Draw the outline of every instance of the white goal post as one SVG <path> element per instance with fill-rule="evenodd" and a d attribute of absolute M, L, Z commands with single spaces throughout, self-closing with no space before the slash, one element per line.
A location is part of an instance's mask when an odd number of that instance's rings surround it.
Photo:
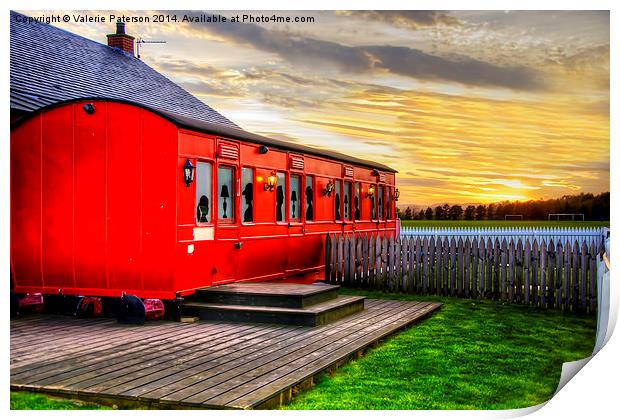
<path fill-rule="evenodd" d="M 523 220 L 523 215 L 521 214 L 509 214 L 505 215 L 505 220 Z"/>
<path fill-rule="evenodd" d="M 560 220 L 583 221 L 585 220 L 584 215 L 583 213 L 552 213 L 548 214 L 548 220 L 556 220 L 560 221 Z"/>

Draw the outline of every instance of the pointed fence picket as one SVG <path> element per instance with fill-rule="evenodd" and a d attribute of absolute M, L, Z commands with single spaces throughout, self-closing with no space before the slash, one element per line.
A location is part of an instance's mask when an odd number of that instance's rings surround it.
<path fill-rule="evenodd" d="M 564 246 L 568 240 L 572 245 L 576 241 L 580 243 L 605 236 L 607 228 L 601 227 L 484 227 L 480 228 L 474 227 L 401 227 L 400 232 L 400 237 L 412 237 L 429 238 L 447 237 L 449 241 L 453 237 L 457 239 L 462 238 L 464 242 L 467 237 L 472 241 L 474 237 L 480 240 L 481 238 L 501 241 L 506 239 L 507 243 L 512 239 L 516 245 L 520 238 L 524 244 L 526 239 L 530 239 L 531 243 L 534 239 L 540 240 L 544 237 L 548 243 L 552 238 L 556 244 L 561 242 Z"/>
<path fill-rule="evenodd" d="M 421 236 L 403 235 L 396 237 L 392 235 L 347 233 L 327 234 L 325 252 L 325 278 L 329 283 L 404 293 L 429 294 L 487 299 L 576 313 L 596 313 L 597 307 L 597 259 L 605 250 L 604 238 L 608 237 L 608 230 L 601 230 L 601 236 L 589 236 L 585 238 L 547 237 L 484 236 L 432 235 Z"/>

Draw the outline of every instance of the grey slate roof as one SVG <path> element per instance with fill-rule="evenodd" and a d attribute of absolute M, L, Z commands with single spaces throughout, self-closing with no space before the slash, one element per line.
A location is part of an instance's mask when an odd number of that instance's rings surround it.
<path fill-rule="evenodd" d="M 269 138 L 245 131 L 173 82 L 138 59 L 120 50 L 43 23 L 28 24 L 16 22 L 15 17 L 18 13 L 11 11 L 10 38 L 10 93 L 11 109 L 30 112 L 59 103 L 88 98 L 98 98 L 133 103 L 154 111 L 167 118 L 179 126 L 203 132 L 245 140 L 281 149 L 316 155 L 389 172 L 397 172 L 388 166 L 335 152 Z"/>
<path fill-rule="evenodd" d="M 140 60 L 118 49 L 107 46 L 44 23 L 18 23 L 15 19 L 18 13 L 11 11 L 10 34 L 10 78 L 11 108 L 23 111 L 32 111 L 57 102 L 86 97 L 103 97 L 131 101 L 142 105 L 185 116 L 198 120 L 234 128 L 238 126 Z"/>

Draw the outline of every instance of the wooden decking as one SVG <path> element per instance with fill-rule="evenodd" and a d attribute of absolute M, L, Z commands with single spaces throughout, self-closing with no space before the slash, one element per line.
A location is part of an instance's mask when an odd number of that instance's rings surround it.
<path fill-rule="evenodd" d="M 270 408 L 288 402 L 296 391 L 312 384 L 313 375 L 337 366 L 388 335 L 421 319 L 440 307 L 436 303 L 375 300 L 366 300 L 366 310 L 328 325 L 313 327 L 215 322 L 201 322 L 190 324 L 167 322 L 151 322 L 141 326 L 121 325 L 110 319 L 95 319 L 89 320 L 47 315 L 25 317 L 11 321 L 11 389 L 28 390 L 127 407 L 156 408 Z"/>

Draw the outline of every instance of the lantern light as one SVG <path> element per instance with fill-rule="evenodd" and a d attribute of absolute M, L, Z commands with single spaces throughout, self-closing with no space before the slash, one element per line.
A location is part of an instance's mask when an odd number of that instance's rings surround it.
<path fill-rule="evenodd" d="M 374 198 L 374 191 L 375 193 L 374 186 L 372 185 L 370 185 L 368 190 L 365 195 L 367 199 L 368 198 L 370 199 Z"/>
<path fill-rule="evenodd" d="M 395 188 L 394 195 L 394 200 L 397 201 L 398 201 L 400 194 L 400 192 L 398 188 Z"/>
<path fill-rule="evenodd" d="M 268 176 L 264 185 L 265 190 L 268 191 L 273 192 L 274 188 L 275 187 L 277 182 L 277 178 L 276 173 L 272 171 L 269 176 Z"/>
<path fill-rule="evenodd" d="M 269 148 L 267 146 L 263 145 L 262 144 L 259 148 L 259 153 L 261 154 L 265 154 L 269 152 Z"/>
<path fill-rule="evenodd" d="M 190 159 L 187 159 L 183 167 L 183 171 L 184 181 L 186 185 L 186 187 L 189 187 L 194 180 L 195 172 L 196 167 L 191 163 Z"/>
<path fill-rule="evenodd" d="M 329 181 L 326 185 L 324 190 L 323 191 L 323 195 L 326 195 L 330 197 L 335 188 L 335 184 L 333 180 L 329 180 Z"/>

